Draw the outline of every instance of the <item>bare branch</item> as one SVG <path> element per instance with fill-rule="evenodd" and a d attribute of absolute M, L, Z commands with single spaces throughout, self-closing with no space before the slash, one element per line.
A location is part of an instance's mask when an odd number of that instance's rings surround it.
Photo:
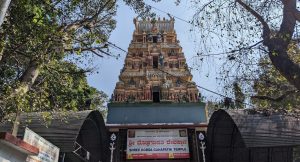
<path fill-rule="evenodd" d="M 249 50 L 263 42 L 263 40 L 259 41 L 252 45 L 246 47 L 242 47 L 237 49 L 233 49 L 233 50 L 226 52 L 216 53 L 201 55 L 203 54 L 198 54 L 198 56 L 194 56 L 193 59 L 194 57 L 203 56 L 208 56 L 219 55 L 230 54 L 241 51 L 242 50 Z"/>
<path fill-rule="evenodd" d="M 296 7 L 296 0 L 282 0 L 283 4 L 284 4 L 283 11 L 283 17 L 279 32 L 277 37 L 282 37 L 283 39 L 285 44 L 283 44 L 287 47 L 293 35 L 296 23 L 296 19 L 294 16 L 295 10 L 297 10 Z"/>
<path fill-rule="evenodd" d="M 90 23 L 94 20 L 97 19 L 97 18 L 100 14 L 107 6 L 111 1 L 110 0 L 106 1 L 106 2 L 103 7 L 98 9 L 98 10 L 94 15 L 89 18 L 82 19 L 74 22 L 66 26 L 62 26 L 61 29 L 66 30 L 64 31 L 76 30 L 82 26 L 84 26 Z M 110 9 L 113 5 L 114 7 L 115 2 L 109 7 Z"/>
<path fill-rule="evenodd" d="M 262 24 L 263 28 L 263 38 L 264 40 L 268 40 L 270 37 L 270 32 L 271 34 L 269 26 L 262 16 L 248 5 L 241 0 L 236 0 L 237 4 L 238 3 L 245 9 L 250 13 Z"/>
<path fill-rule="evenodd" d="M 81 47 L 69 49 L 65 49 L 65 51 L 70 52 L 80 51 L 83 52 L 91 52 L 96 55 L 100 57 L 102 57 L 104 56 L 100 54 L 100 53 L 104 54 L 108 56 L 113 56 L 112 54 L 103 50 L 104 48 L 105 50 L 106 46 L 105 44 L 103 47 L 93 47 L 79 48 Z"/>
<path fill-rule="evenodd" d="M 80 69 L 75 71 L 65 70 L 56 69 L 48 66 L 45 66 L 45 67 L 47 70 L 48 71 L 51 73 L 53 73 L 50 71 L 55 71 L 59 73 L 69 74 L 73 75 L 82 74 L 90 73 L 95 69 L 90 68 L 86 69 Z"/>
<path fill-rule="evenodd" d="M 259 95 L 255 96 L 251 96 L 252 99 L 267 100 L 276 102 L 280 102 L 281 101 L 287 97 L 292 94 L 299 93 L 299 91 L 297 90 L 291 90 L 286 92 L 280 96 L 275 98 L 268 96 L 261 96 Z"/>
<path fill-rule="evenodd" d="M 213 0 L 211 0 L 211 1 L 205 4 L 201 7 L 202 8 L 198 10 L 195 15 L 199 15 L 200 13 L 201 12 L 209 5 L 213 2 L 215 1 Z"/>

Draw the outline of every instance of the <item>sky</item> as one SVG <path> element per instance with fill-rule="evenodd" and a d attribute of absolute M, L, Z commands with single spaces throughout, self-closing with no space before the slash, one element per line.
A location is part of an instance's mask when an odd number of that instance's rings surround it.
<path fill-rule="evenodd" d="M 197 39 L 197 33 L 190 31 L 192 27 L 190 24 L 179 19 L 175 18 L 175 29 L 187 61 L 188 67 L 194 67 L 195 64 L 200 65 L 197 69 L 191 70 L 193 76 L 193 81 L 200 86 L 219 93 L 224 93 L 222 87 L 218 83 L 216 79 L 218 70 L 220 66 L 219 62 L 215 60 L 200 63 L 192 57 L 197 55 L 198 48 L 195 39 Z M 88 83 L 99 90 L 104 91 L 109 97 L 113 93 L 118 77 L 123 66 L 126 54 L 125 52 L 117 51 L 112 51 L 122 56 L 118 59 L 110 57 L 98 58 L 94 60 L 94 64 L 96 67 L 97 73 L 93 73 L 88 76 Z M 116 18 L 117 23 L 116 28 L 111 35 L 109 41 L 126 50 L 128 49 L 130 41 L 132 40 L 132 36 L 134 29 L 133 19 L 138 15 L 121 1 L 118 1 L 118 6 Z M 179 6 L 175 5 L 174 1 L 165 1 L 157 3 L 153 2 L 150 0 L 146 1 L 146 3 L 158 9 L 185 20 L 190 21 L 194 12 L 190 5 L 183 1 Z M 214 94 L 203 89 L 199 89 L 201 94 L 208 100 L 214 101 L 220 99 L 220 96 Z M 168 18 L 167 14 L 157 10 L 153 9 L 157 16 Z"/>

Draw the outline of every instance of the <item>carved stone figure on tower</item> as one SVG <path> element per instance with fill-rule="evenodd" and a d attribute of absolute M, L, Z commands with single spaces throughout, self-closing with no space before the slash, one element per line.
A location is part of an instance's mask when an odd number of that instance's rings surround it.
<path fill-rule="evenodd" d="M 164 66 L 164 57 L 160 52 L 159 58 L 160 66 Z"/>

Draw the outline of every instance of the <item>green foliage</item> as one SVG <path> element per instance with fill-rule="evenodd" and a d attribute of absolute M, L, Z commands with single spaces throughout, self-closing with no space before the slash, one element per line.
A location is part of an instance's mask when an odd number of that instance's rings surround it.
<path fill-rule="evenodd" d="M 73 63 L 64 61 L 64 58 L 75 53 L 81 55 L 91 52 L 93 52 L 100 56 L 104 55 L 100 50 L 96 51 L 90 51 L 93 49 L 101 49 L 108 38 L 110 33 L 115 27 L 115 22 L 114 18 L 116 10 L 115 1 L 109 0 L 104 1 L 88 0 L 82 1 L 74 0 L 70 1 L 62 0 L 56 0 L 52 1 L 46 0 L 20 0 L 12 2 L 7 19 L 2 26 L 0 33 L 0 48 L 1 53 L 0 62 L 0 94 L 1 116 L 9 113 L 16 112 L 49 111 L 58 111 L 92 109 L 99 109 L 106 100 L 107 96 L 103 93 L 89 86 L 87 82 L 85 73 L 91 71 L 87 69 L 82 69 L 78 67 Z"/>
<path fill-rule="evenodd" d="M 92 109 L 97 109 L 105 111 L 103 105 L 107 99 L 106 94 L 91 87 L 87 84 L 86 73 L 91 71 L 88 67 L 80 68 L 72 62 L 68 62 L 64 59 L 73 55 L 79 55 L 89 57 L 91 53 L 101 57 L 106 55 L 111 56 L 109 52 L 106 52 L 108 47 L 106 43 L 112 31 L 115 27 L 116 23 L 114 19 L 117 5 L 115 0 L 19 0 L 11 2 L 7 18 L 1 27 L 0 34 L 0 116 L 15 112 L 13 113 L 40 111 L 62 111 Z M 149 11 L 149 7 L 145 6 L 144 1 L 130 1 L 124 0 L 126 4 L 132 7 L 137 12 L 145 14 Z M 48 113 L 44 113 L 45 118 L 51 118 Z"/>
<path fill-rule="evenodd" d="M 139 16 L 144 18 L 147 17 L 154 17 L 155 15 L 155 13 L 151 12 L 150 13 L 151 7 L 152 6 L 148 6 L 148 5 L 143 2 L 145 1 L 139 0 L 122 0 L 124 1 L 126 5 L 130 6 L 135 12 L 139 14 Z M 151 0 L 155 2 L 159 2 L 162 0 Z"/>
<path fill-rule="evenodd" d="M 100 109 L 107 100 L 107 96 L 103 92 L 99 91 L 94 88 L 89 86 L 86 79 L 85 71 L 79 68 L 72 63 L 64 61 L 56 62 L 58 61 L 54 61 L 41 69 L 43 69 L 38 77 L 35 82 L 27 93 L 20 98 L 13 98 L 11 103 L 6 105 L 6 113 L 14 112 L 16 107 L 20 107 L 22 112 L 49 111 L 61 111 L 76 110 L 74 111 L 89 109 Z M 2 89 L 6 89 L 8 93 L 12 88 L 3 84 Z"/>
<path fill-rule="evenodd" d="M 300 64 L 296 62 L 287 55 L 288 47 L 293 40 L 299 40 L 299 17 L 295 16 L 294 12 L 299 13 L 298 9 L 299 1 L 295 0 L 283 1 L 279 0 L 269 1 L 225 0 L 218 0 L 206 1 L 196 0 L 191 2 L 193 3 L 192 8 L 196 11 L 190 22 L 195 26 L 194 30 L 195 34 L 199 34 L 202 39 L 197 39 L 199 50 L 198 60 L 203 61 L 210 61 L 212 57 L 221 61 L 220 81 L 228 87 L 232 88 L 232 83 L 237 77 L 243 88 L 250 90 L 245 94 L 251 94 L 252 90 L 247 88 L 253 84 L 253 80 L 257 79 L 258 75 L 259 63 L 260 58 L 266 59 L 270 59 L 270 64 L 279 71 L 282 76 L 291 84 L 300 90 Z"/>
<path fill-rule="evenodd" d="M 224 108 L 224 107 L 223 103 L 209 101 L 207 102 L 206 103 L 206 107 L 209 119 L 211 116 L 215 111 L 219 109 Z"/>
<path fill-rule="evenodd" d="M 252 97 L 252 102 L 260 108 L 271 108 L 278 109 L 282 108 L 288 110 L 299 108 L 300 101 L 300 97 L 298 92 L 293 85 L 289 84 L 287 80 L 273 67 L 268 58 L 262 58 L 260 61 L 261 74 L 260 74 L 258 79 L 255 82 L 253 88 L 256 93 L 256 95 Z M 292 60 L 297 63 L 300 63 L 300 58 L 298 54 L 300 50 L 296 43 L 292 43 L 289 47 L 289 55 Z"/>
<path fill-rule="evenodd" d="M 28 108 L 30 108 L 30 105 L 34 105 L 40 110 L 50 110 L 57 109 L 74 110 L 95 109 L 95 107 L 91 107 L 91 104 L 103 105 L 106 95 L 102 95 L 101 98 L 96 98 L 97 95 L 103 92 L 98 92 L 96 89 L 91 87 L 87 84 L 85 72 L 84 70 L 80 69 L 75 65 L 68 62 L 63 61 L 59 62 L 53 62 L 45 67 L 45 70 L 41 71 L 41 73 L 33 86 L 31 91 L 27 93 L 29 103 Z"/>
<path fill-rule="evenodd" d="M 233 91 L 235 98 L 235 108 L 244 108 L 245 96 L 241 88 L 237 82 L 234 82 L 233 85 Z"/>

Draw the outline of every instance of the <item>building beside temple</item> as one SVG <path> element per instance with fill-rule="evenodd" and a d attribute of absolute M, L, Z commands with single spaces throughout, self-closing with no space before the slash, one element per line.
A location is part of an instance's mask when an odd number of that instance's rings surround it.
<path fill-rule="evenodd" d="M 174 18 L 166 19 L 161 19 L 144 20 L 134 19 L 135 28 L 132 40 L 129 46 L 123 69 L 122 69 L 112 97 L 111 102 L 108 106 L 108 112 L 107 125 L 111 133 L 115 134 L 117 138 L 115 142 L 114 161 L 119 162 L 136 160 L 135 162 L 146 160 L 149 161 L 155 161 L 198 162 L 202 160 L 202 154 L 198 145 L 198 141 L 197 134 L 206 130 L 207 122 L 207 116 L 205 108 L 205 104 L 200 102 L 200 94 L 195 83 L 192 80 L 192 75 L 188 68 L 185 57 L 176 34 L 174 27 Z"/>

